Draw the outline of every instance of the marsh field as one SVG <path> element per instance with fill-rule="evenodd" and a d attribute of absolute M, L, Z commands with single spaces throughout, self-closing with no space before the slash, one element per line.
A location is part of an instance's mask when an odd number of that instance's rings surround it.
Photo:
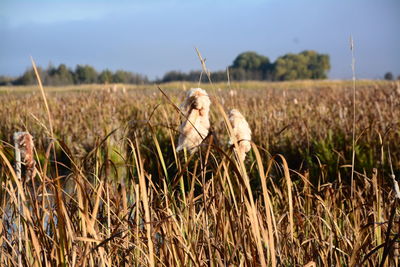
<path fill-rule="evenodd" d="M 156 85 L 88 85 L 64 87 L 44 87 L 44 96 L 39 87 L 0 87 L 0 266 L 353 266 L 399 266 L 400 201 L 396 199 L 393 176 L 400 178 L 400 82 L 378 81 L 356 81 L 355 121 L 353 115 L 353 81 L 300 81 L 295 82 L 257 82 L 201 84 L 193 83 L 171 83 Z M 212 133 L 195 153 L 175 152 L 182 117 L 177 109 L 189 88 L 200 86 L 207 91 L 212 101 L 210 118 Z M 244 161 L 239 160 L 228 144 L 230 129 L 226 113 L 234 107 L 246 117 L 252 131 L 252 148 Z M 31 178 L 23 173 L 20 180 L 14 170 L 13 132 L 28 131 L 33 137 L 37 174 Z M 355 127 L 354 171 L 352 176 L 353 126 Z"/>

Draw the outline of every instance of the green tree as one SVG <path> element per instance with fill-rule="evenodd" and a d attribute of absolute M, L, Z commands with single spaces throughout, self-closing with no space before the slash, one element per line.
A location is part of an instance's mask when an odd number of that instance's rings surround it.
<path fill-rule="evenodd" d="M 12 85 L 12 84 L 15 79 L 11 77 L 2 75 L 0 77 L 0 85 Z"/>
<path fill-rule="evenodd" d="M 187 80 L 187 76 L 186 74 L 179 71 L 168 71 L 163 77 L 162 82 L 180 81 L 185 81 Z"/>
<path fill-rule="evenodd" d="M 74 84 L 74 78 L 73 73 L 65 64 L 61 64 L 56 68 L 50 65 L 46 71 L 47 73 L 47 77 L 45 81 L 46 86 L 47 85 L 53 85 L 57 86 L 64 85 L 69 85 Z"/>
<path fill-rule="evenodd" d="M 246 70 L 245 70 L 242 68 L 231 68 L 229 72 L 230 74 L 230 79 L 237 81 L 243 81 L 247 80 L 247 75 L 248 77 Z"/>
<path fill-rule="evenodd" d="M 74 79 L 73 72 L 64 64 L 60 64 L 56 71 L 58 78 L 58 83 L 61 85 L 69 85 L 74 83 Z"/>
<path fill-rule="evenodd" d="M 121 70 L 117 70 L 113 76 L 113 82 L 116 83 L 131 83 L 132 74 L 129 72 Z"/>
<path fill-rule="evenodd" d="M 212 72 L 211 75 L 211 80 L 214 82 L 220 82 L 227 81 L 227 72 L 225 71 L 215 71 L 217 72 Z"/>
<path fill-rule="evenodd" d="M 325 54 L 319 54 L 315 51 L 309 50 L 307 50 L 300 53 L 300 55 L 302 55 L 306 57 L 308 63 L 307 67 L 310 72 L 311 70 L 311 76 L 307 78 L 314 79 L 326 79 L 327 77 L 327 71 L 330 70 L 330 60 L 329 55 Z"/>
<path fill-rule="evenodd" d="M 327 78 L 327 71 L 330 69 L 329 56 L 324 54 L 319 54 L 314 51 L 304 51 L 298 54 L 294 54 L 290 53 L 278 58 L 274 64 L 272 75 L 272 79 L 283 81 L 287 80 L 308 79 L 323 79 Z"/>
<path fill-rule="evenodd" d="M 393 80 L 393 74 L 391 72 L 387 72 L 386 74 L 385 72 L 384 79 L 387 80 Z"/>
<path fill-rule="evenodd" d="M 99 76 L 98 79 L 98 80 L 100 83 L 104 83 L 107 84 L 112 82 L 113 80 L 113 74 L 110 70 L 106 69 L 107 70 L 102 71 Z"/>
<path fill-rule="evenodd" d="M 232 66 L 229 67 L 233 72 L 233 78 L 237 77 L 240 80 L 264 80 L 269 78 L 270 76 L 272 64 L 270 62 L 269 58 L 265 56 L 257 54 L 256 52 L 248 51 L 238 55 L 233 62 Z"/>
<path fill-rule="evenodd" d="M 92 66 L 86 65 L 77 65 L 76 69 L 75 70 L 75 80 L 77 84 L 85 84 L 96 83 L 97 81 L 97 76 L 98 76 L 96 71 Z"/>
<path fill-rule="evenodd" d="M 304 60 L 304 57 L 299 57 L 298 55 L 294 54 L 287 54 L 283 56 L 278 58 L 275 63 L 274 66 L 273 76 L 274 80 L 284 81 L 287 80 L 294 80 L 299 79 L 299 76 L 305 72 L 306 72 L 306 65 L 300 62 Z"/>
<path fill-rule="evenodd" d="M 37 84 L 37 79 L 34 71 L 33 68 L 28 68 L 23 74 L 23 75 L 18 78 L 14 83 L 17 85 L 32 85 Z M 45 81 L 47 78 L 47 73 L 43 71 L 44 70 L 40 67 L 37 67 L 37 70 L 40 77 L 42 81 Z"/>
<path fill-rule="evenodd" d="M 248 71 L 249 70 L 261 70 L 270 64 L 269 58 L 258 54 L 255 52 L 248 51 L 250 52 L 245 52 L 238 55 L 234 61 L 232 66 L 230 67 L 233 68 L 241 68 Z"/>
<path fill-rule="evenodd" d="M 142 76 L 142 75 L 126 71 L 121 70 L 117 70 L 114 74 L 112 80 L 115 83 L 120 83 L 137 84 L 141 84 L 148 83 L 148 80 L 146 76 Z"/>
<path fill-rule="evenodd" d="M 130 83 L 137 84 L 145 84 L 149 83 L 148 77 L 147 76 L 136 73 L 130 73 L 132 74 Z"/>

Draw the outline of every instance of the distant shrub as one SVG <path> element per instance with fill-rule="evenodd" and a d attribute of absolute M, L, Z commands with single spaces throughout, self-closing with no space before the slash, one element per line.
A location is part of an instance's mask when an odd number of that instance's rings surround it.
<path fill-rule="evenodd" d="M 393 80 L 393 74 L 391 72 L 387 72 L 386 74 L 385 72 L 384 79 L 387 80 Z"/>

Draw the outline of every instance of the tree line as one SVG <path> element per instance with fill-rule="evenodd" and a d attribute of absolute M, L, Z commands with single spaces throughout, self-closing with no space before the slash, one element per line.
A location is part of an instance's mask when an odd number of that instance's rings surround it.
<path fill-rule="evenodd" d="M 307 50 L 297 54 L 290 53 L 277 58 L 275 62 L 271 62 L 268 57 L 259 54 L 255 52 L 245 52 L 238 55 L 233 62 L 231 66 L 229 66 L 227 71 L 210 72 L 211 80 L 215 82 L 226 81 L 228 76 L 232 80 L 236 81 L 255 80 L 278 81 L 284 81 L 306 79 L 327 79 L 327 73 L 330 69 L 330 62 L 329 55 L 325 54 L 320 54 L 311 50 Z M 187 73 L 176 71 L 170 71 L 164 75 L 160 82 L 179 81 L 199 81 L 201 72 L 199 71 L 192 71 Z M 205 80 L 209 78 L 204 74 L 200 79 Z"/>
<path fill-rule="evenodd" d="M 238 55 L 230 66 L 226 70 L 213 72 L 209 73 L 210 77 L 213 82 L 228 81 L 228 75 L 230 80 L 235 81 L 257 80 L 266 81 L 284 81 L 310 79 L 326 79 L 328 71 L 330 70 L 330 59 L 328 54 L 320 54 L 312 50 L 307 50 L 297 54 L 289 53 L 277 58 L 275 62 L 271 62 L 268 57 L 259 54 L 255 52 L 245 52 Z M 44 85 L 51 85 L 56 86 L 76 84 L 90 84 L 94 83 L 105 84 L 114 83 L 137 84 L 145 84 L 150 82 L 147 76 L 122 70 L 118 70 L 114 72 L 107 69 L 99 72 L 93 67 L 89 65 L 79 65 L 73 70 L 64 64 L 61 64 L 57 67 L 51 65 L 45 69 L 38 67 L 38 71 Z M 183 72 L 179 71 L 169 71 L 161 79 L 157 79 L 153 82 L 160 83 L 175 81 L 189 81 L 196 82 L 200 80 L 203 82 L 208 82 L 208 75 L 198 71 Z M 0 85 L 29 85 L 36 84 L 36 77 L 33 69 L 29 68 L 20 77 L 14 78 L 0 76 Z M 384 78 L 388 80 L 393 80 L 393 74 L 389 72 L 385 74 Z"/>
<path fill-rule="evenodd" d="M 143 75 L 122 70 L 118 70 L 114 72 L 107 69 L 99 72 L 93 67 L 89 65 L 77 65 L 75 70 L 69 69 L 65 64 L 61 64 L 57 67 L 51 65 L 45 69 L 38 67 L 37 70 L 44 85 L 59 86 L 77 84 L 92 84 L 96 83 L 103 84 L 117 83 L 134 84 L 144 84 L 149 83 L 149 79 Z M 0 85 L 32 85 L 37 83 L 36 76 L 33 68 L 28 68 L 21 76 L 14 79 L 9 77 L 0 77 Z"/>

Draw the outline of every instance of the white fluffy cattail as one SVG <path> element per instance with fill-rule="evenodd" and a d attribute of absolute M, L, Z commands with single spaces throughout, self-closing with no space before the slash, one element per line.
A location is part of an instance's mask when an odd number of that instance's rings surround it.
<path fill-rule="evenodd" d="M 209 111 L 211 102 L 206 91 L 200 88 L 191 88 L 188 92 L 184 102 L 183 102 L 181 106 L 181 110 L 184 114 L 186 118 L 185 118 L 180 127 L 180 135 L 179 137 L 177 151 L 179 151 L 184 148 L 188 149 L 191 153 L 195 151 L 198 145 L 200 145 L 203 140 L 208 134 L 210 126 L 209 117 Z"/>
<path fill-rule="evenodd" d="M 243 115 L 236 109 L 232 109 L 229 114 L 229 119 L 233 129 L 233 132 L 231 137 L 230 144 L 237 142 L 238 146 L 238 150 L 237 153 L 240 159 L 244 160 L 248 151 L 250 151 L 251 147 L 250 140 L 251 142 L 251 131 L 249 126 Z"/>

